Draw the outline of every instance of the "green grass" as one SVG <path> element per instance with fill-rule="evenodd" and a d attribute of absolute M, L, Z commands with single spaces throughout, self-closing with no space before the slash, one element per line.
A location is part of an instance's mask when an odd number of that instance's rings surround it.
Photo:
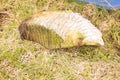
<path fill-rule="evenodd" d="M 89 19 L 101 30 L 103 34 L 103 38 L 105 42 L 105 46 L 103 47 L 84 46 L 80 47 L 74 47 L 69 49 L 49 50 L 46 49 L 42 46 L 40 44 L 29 41 L 26 40 L 22 41 L 19 34 L 18 27 L 22 21 L 30 16 L 40 9 L 44 9 L 44 6 L 46 6 L 48 0 L 37 0 L 39 2 L 29 0 L 25 1 L 25 0 L 14 1 L 10 0 L 4 0 L 0 2 L 0 12 L 6 12 L 9 14 L 10 18 L 8 19 L 8 23 L 3 24 L 0 28 L 4 29 L 2 30 L 4 31 L 0 31 L 0 79 L 3 80 L 34 80 L 96 80 L 94 79 L 101 80 L 99 79 L 108 80 L 119 80 L 120 78 L 120 25 L 119 20 L 120 14 L 120 10 L 114 11 L 109 12 L 105 10 L 96 8 L 93 8 L 95 13 L 91 13 L 95 15 L 91 16 L 90 14 L 86 14 L 88 15 L 83 14 L 91 9 L 84 4 L 80 4 L 75 2 L 63 2 L 64 4 L 62 5 L 56 3 L 61 3 L 62 0 L 52 2 L 51 7 L 50 5 L 50 10 L 54 9 L 55 10 L 71 10 L 75 12 L 79 12 L 80 13 Z M 85 10 L 85 7 L 89 9 Z M 105 26 L 103 25 L 107 25 L 107 27 Z"/>

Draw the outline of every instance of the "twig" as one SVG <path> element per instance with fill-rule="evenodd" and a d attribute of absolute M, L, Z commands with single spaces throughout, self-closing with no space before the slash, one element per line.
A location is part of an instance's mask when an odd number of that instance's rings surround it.
<path fill-rule="evenodd" d="M 103 0 L 114 10 L 116 10 L 110 3 L 108 0 Z"/>

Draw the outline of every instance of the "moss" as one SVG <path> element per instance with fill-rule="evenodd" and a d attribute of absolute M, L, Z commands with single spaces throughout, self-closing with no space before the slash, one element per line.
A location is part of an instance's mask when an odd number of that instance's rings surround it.
<path fill-rule="evenodd" d="M 58 48 L 62 45 L 60 44 L 63 43 L 63 41 L 61 37 L 58 37 L 60 36 L 56 34 L 53 30 L 49 30 L 44 27 L 40 26 L 36 26 L 38 25 L 34 26 L 30 26 L 28 27 L 28 31 L 29 35 L 28 33 L 28 38 L 33 41 L 35 41 L 39 43 L 47 48 L 51 49 L 54 48 Z"/>

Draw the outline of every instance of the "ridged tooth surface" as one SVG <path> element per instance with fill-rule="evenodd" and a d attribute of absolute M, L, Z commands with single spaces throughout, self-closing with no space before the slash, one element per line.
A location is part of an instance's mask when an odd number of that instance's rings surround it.
<path fill-rule="evenodd" d="M 86 37 L 92 36 L 101 37 L 102 35 L 100 31 L 92 24 L 91 23 L 90 21 L 82 17 L 79 13 L 75 13 L 71 12 L 72 13 L 68 12 L 51 12 L 49 13 L 44 13 L 44 15 L 34 19 L 33 22 L 35 24 L 43 26 L 46 28 L 53 30 L 60 36 L 65 40 L 68 34 L 73 34 L 70 32 L 78 33 L 78 32 L 82 34 Z"/>

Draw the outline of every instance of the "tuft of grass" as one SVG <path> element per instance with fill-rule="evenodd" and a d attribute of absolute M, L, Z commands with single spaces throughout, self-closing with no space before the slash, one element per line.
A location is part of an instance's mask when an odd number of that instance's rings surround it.
<path fill-rule="evenodd" d="M 75 2 L 72 0 L 41 0 L 33 0 L 35 1 L 27 0 L 14 0 L 16 1 L 10 0 L 3 0 L 1 1 L 0 2 L 0 12 L 5 12 L 9 13 L 10 19 L 9 18 L 9 23 L 5 23 L 1 28 L 3 29 L 0 33 L 0 79 L 3 80 L 9 80 L 7 79 L 16 80 L 47 80 L 99 80 L 101 79 L 106 80 L 119 80 L 120 78 L 120 29 L 120 25 L 119 20 L 120 10 L 114 11 L 108 11 L 104 9 L 94 7 L 90 7 L 90 5 L 86 5 L 85 3 L 79 3 Z M 103 38 L 105 42 L 105 46 L 103 47 L 85 46 L 79 47 L 75 47 L 68 49 L 63 49 L 53 50 L 51 51 L 46 49 L 42 46 L 40 44 L 29 41 L 26 40 L 22 41 L 19 34 L 18 27 L 22 21 L 30 16 L 40 9 L 41 10 L 45 8 L 48 4 L 49 3 L 50 3 L 49 10 L 72 10 L 72 11 L 81 13 L 84 16 L 89 19 L 101 30 L 103 34 Z"/>

